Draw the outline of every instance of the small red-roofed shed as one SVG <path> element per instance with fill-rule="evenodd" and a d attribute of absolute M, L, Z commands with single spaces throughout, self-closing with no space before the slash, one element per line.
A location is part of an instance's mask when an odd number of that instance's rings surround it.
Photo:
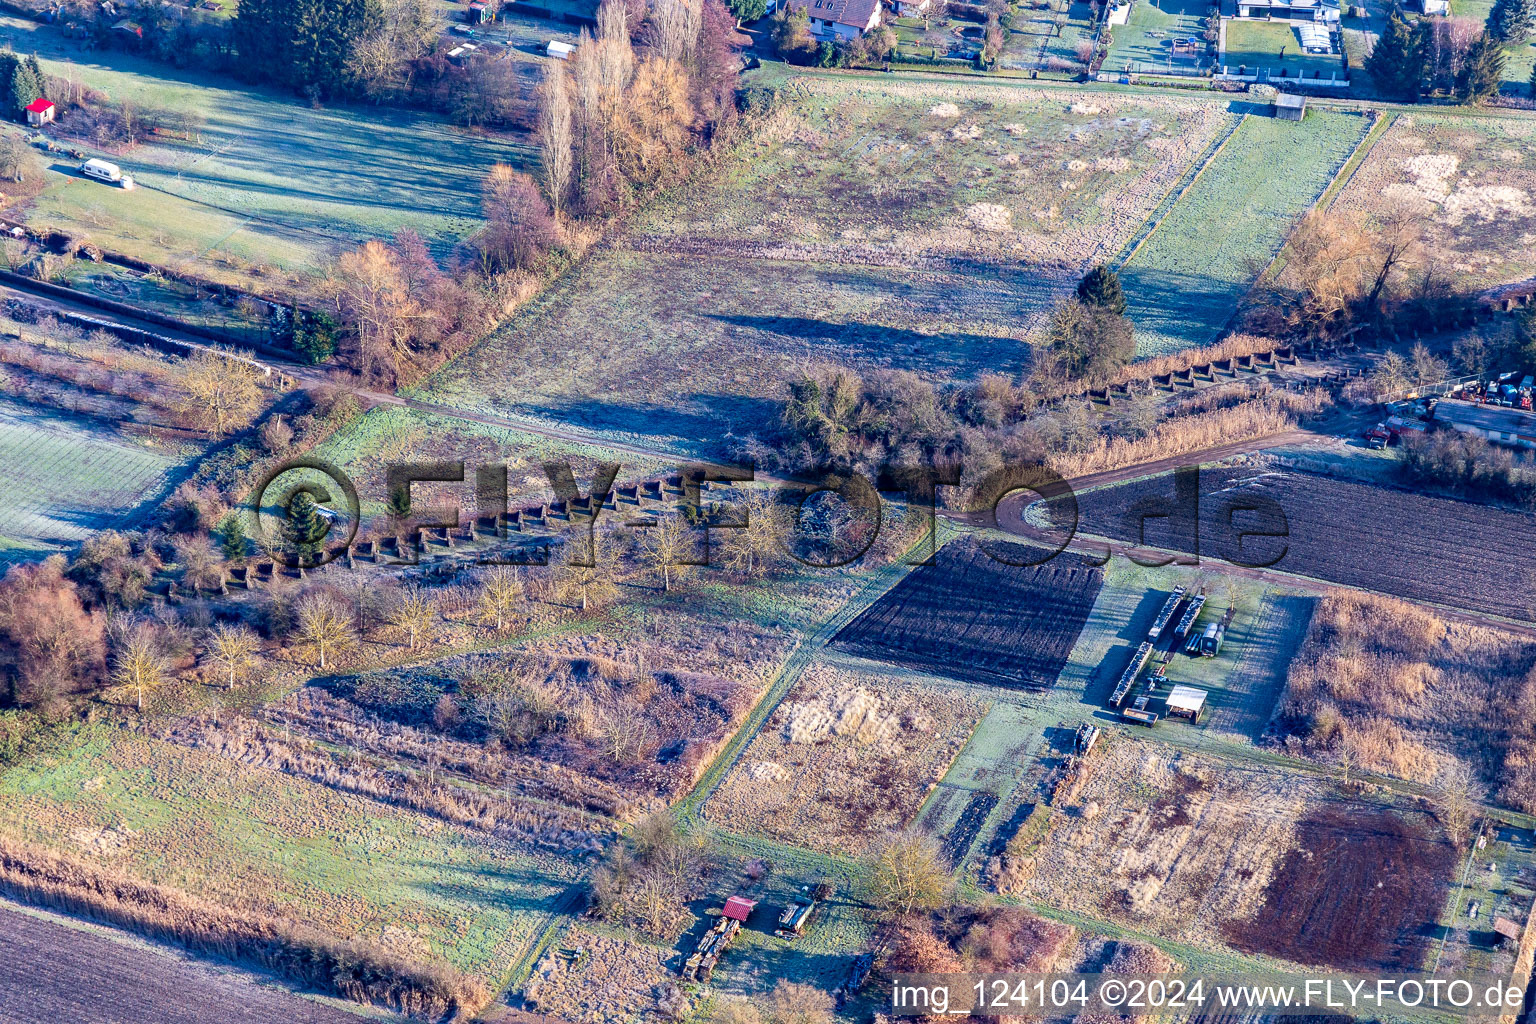
<path fill-rule="evenodd" d="M 57 108 L 53 102 L 41 97 L 28 104 L 25 108 L 27 124 L 34 126 L 40 126 L 53 122 L 56 116 Z"/>
<path fill-rule="evenodd" d="M 726 900 L 722 912 L 723 917 L 744 923 L 756 905 L 756 901 L 739 896 L 732 896 Z"/>

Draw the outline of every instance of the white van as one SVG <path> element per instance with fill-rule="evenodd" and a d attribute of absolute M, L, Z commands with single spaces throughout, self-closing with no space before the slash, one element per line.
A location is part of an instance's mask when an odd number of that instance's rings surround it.
<path fill-rule="evenodd" d="M 124 176 L 119 166 L 104 160 L 92 158 L 86 161 L 80 166 L 80 171 L 83 175 L 108 183 L 117 184 L 121 182 Z"/>

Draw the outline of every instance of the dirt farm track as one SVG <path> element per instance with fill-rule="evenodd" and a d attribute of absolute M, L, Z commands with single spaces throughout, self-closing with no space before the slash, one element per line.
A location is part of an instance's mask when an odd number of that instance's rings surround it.
<path fill-rule="evenodd" d="M 151 1021 L 162 1024 L 358 1024 L 363 1018 L 185 961 L 168 953 L 130 944 L 0 907 L 0 946 L 6 953 L 0 960 L 0 1019 L 7 1024 L 126 1024 Z"/>

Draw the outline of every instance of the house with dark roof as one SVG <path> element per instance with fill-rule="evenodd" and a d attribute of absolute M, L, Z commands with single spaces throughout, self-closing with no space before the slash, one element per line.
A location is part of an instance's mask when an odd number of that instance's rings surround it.
<path fill-rule="evenodd" d="M 1338 23 L 1341 15 L 1340 0 L 1237 0 L 1238 17 L 1245 19 L 1307 21 Z"/>
<path fill-rule="evenodd" d="M 809 31 L 815 38 L 834 41 L 853 40 L 879 26 L 881 13 L 879 0 L 788 0 L 787 7 L 792 13 L 804 9 L 807 13 Z"/>

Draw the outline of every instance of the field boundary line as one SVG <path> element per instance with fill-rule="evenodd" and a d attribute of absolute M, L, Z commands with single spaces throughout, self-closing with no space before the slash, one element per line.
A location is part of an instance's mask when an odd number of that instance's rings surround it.
<path fill-rule="evenodd" d="M 571 885 L 545 913 L 545 919 L 522 954 L 510 964 L 503 976 L 503 982 L 493 1002 L 505 1002 L 507 994 L 522 986 L 536 968 L 538 961 L 568 926 L 567 922 L 586 897 L 586 881 L 580 880 Z"/>
<path fill-rule="evenodd" d="M 1207 169 L 1215 161 L 1231 139 L 1251 115 L 1245 112 L 1237 120 L 1213 145 L 1199 163 L 1193 167 L 1193 173 L 1186 172 L 1187 182 L 1182 178 L 1172 186 L 1141 226 L 1147 229 L 1129 247 L 1123 258 L 1117 257 L 1118 263 L 1117 270 L 1123 270 L 1133 259 L 1149 238 L 1151 238 Z M 1158 216 L 1159 209 L 1163 215 Z"/>
<path fill-rule="evenodd" d="M 1347 188 L 1378 142 L 1397 122 L 1402 115 L 1395 113 L 1385 117 L 1376 111 L 1375 121 L 1352 154 L 1318 202 L 1313 205 L 1330 209 L 1342 193 Z"/>

